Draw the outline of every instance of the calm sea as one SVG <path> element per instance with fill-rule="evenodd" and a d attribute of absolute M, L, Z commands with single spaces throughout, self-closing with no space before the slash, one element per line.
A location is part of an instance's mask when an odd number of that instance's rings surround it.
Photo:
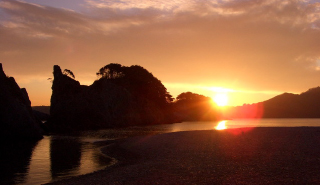
<path fill-rule="evenodd" d="M 114 163 L 114 159 L 104 156 L 100 151 L 100 146 L 96 142 L 107 139 L 110 140 L 140 135 L 153 134 L 193 130 L 206 130 L 232 128 L 249 127 L 300 127 L 304 126 L 311 127 L 320 127 L 320 119 L 258 119 L 256 120 L 230 120 L 218 122 L 187 122 L 164 125 L 146 126 L 140 126 L 118 129 L 113 129 L 81 132 L 73 136 L 47 136 L 43 139 L 35 143 L 22 142 L 4 143 L 0 143 L 0 184 L 21 184 L 25 185 L 42 184 L 69 177 L 89 173 L 103 168 Z"/>

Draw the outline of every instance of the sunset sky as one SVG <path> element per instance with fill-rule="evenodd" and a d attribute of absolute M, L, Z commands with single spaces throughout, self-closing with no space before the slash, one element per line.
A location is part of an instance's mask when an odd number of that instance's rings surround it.
<path fill-rule="evenodd" d="M 320 2 L 312 0 L 206 0 L 172 0 L 168 1 L 152 0 L 28 0 L 21 1 L 9 0 L 0 0 L 0 60 L 7 75 L 15 78 L 20 87 L 26 87 L 33 105 L 50 105 L 51 83 L 53 65 L 58 65 L 63 69 L 70 69 L 81 84 L 90 85 L 97 78 L 95 74 L 103 66 L 110 63 L 119 63 L 126 66 L 141 65 L 160 80 L 174 97 L 183 92 L 189 91 L 208 96 L 212 96 L 221 91 L 228 94 L 230 106 L 263 101 L 285 92 L 300 93 L 306 91 L 310 88 L 320 86 Z"/>

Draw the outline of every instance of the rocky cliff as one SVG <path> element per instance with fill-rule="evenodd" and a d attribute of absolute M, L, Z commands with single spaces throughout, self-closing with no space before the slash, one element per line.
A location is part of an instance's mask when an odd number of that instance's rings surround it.
<path fill-rule="evenodd" d="M 50 114 L 51 117 L 48 126 L 51 131 L 58 132 L 68 132 L 72 130 L 78 130 L 95 129 L 115 127 L 145 124 L 157 124 L 166 122 L 166 116 L 163 110 L 162 110 L 155 104 L 153 102 L 146 99 L 139 99 L 131 92 L 126 88 L 110 81 L 106 79 L 102 79 L 95 81 L 92 85 L 88 86 L 80 85 L 80 83 L 62 72 L 60 67 L 56 65 L 54 68 L 54 78 L 52 86 L 52 92 Z"/>
<path fill-rule="evenodd" d="M 42 138 L 42 132 L 40 126 L 40 122 L 33 114 L 30 101 L 27 92 L 24 88 L 20 89 L 20 88 L 13 77 L 7 77 L 3 70 L 1 62 L 0 65 L 0 138 L 9 138 L 7 139 L 15 138 L 31 138 L 38 139 Z"/>

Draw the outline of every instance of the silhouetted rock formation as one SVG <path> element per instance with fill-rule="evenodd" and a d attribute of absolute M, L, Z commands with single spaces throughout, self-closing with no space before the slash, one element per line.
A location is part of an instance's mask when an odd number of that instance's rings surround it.
<path fill-rule="evenodd" d="M 140 83 L 135 81 L 129 81 L 130 79 L 123 78 L 119 79 L 113 79 L 101 78 L 89 86 L 80 85 L 80 83 L 62 72 L 60 67 L 56 65 L 54 67 L 54 78 L 52 88 L 52 92 L 50 114 L 51 117 L 48 126 L 51 131 L 58 132 L 67 132 L 71 130 L 97 129 L 102 128 L 125 126 L 144 124 L 153 124 L 168 123 L 167 112 L 164 107 L 143 96 L 146 96 L 146 92 L 139 91 L 129 87 Z M 136 95 L 140 92 L 141 96 Z"/>
<path fill-rule="evenodd" d="M 22 89 L 18 86 L 13 77 L 7 77 L 2 68 L 2 64 L 0 62 L 0 138 L 9 138 L 7 139 L 15 138 L 33 138 L 38 139 L 42 138 L 42 135 L 40 126 L 40 122 L 33 114 L 31 107 L 31 103 L 28 96 L 26 89 L 22 88 Z"/>
<path fill-rule="evenodd" d="M 320 87 L 315 87 L 317 88 L 312 88 L 307 91 L 300 94 L 284 93 L 268 100 L 258 103 L 248 105 L 248 104 L 241 106 L 230 108 L 225 114 L 226 117 L 231 118 L 320 118 Z"/>
<path fill-rule="evenodd" d="M 180 121 L 207 121 L 218 120 L 219 118 L 217 108 L 214 104 L 211 98 L 205 96 L 190 92 L 184 92 L 177 96 L 176 100 L 173 104 L 174 112 L 176 114 Z"/>

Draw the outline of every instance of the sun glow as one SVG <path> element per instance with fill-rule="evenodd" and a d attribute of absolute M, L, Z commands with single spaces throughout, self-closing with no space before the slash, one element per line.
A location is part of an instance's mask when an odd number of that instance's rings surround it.
<path fill-rule="evenodd" d="M 224 121 L 220 121 L 216 127 L 214 128 L 217 130 L 222 130 L 227 129 L 226 122 L 227 122 L 225 119 Z"/>
<path fill-rule="evenodd" d="M 226 106 L 228 103 L 228 97 L 226 93 L 218 93 L 213 97 L 213 101 L 219 106 Z"/>

